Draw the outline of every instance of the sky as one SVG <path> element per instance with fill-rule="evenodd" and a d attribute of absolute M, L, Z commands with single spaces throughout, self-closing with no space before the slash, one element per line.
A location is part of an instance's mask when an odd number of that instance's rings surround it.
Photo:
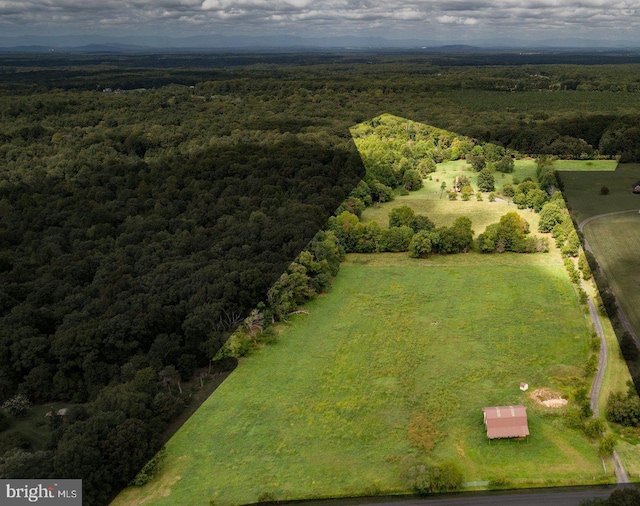
<path fill-rule="evenodd" d="M 335 36 L 339 35 L 382 36 L 388 39 L 405 39 L 438 40 L 450 43 L 505 37 L 520 40 L 575 38 L 618 41 L 637 45 L 640 40 L 640 2 L 634 0 L 380 0 L 0 0 L 0 36 L 82 34 L 125 35 L 160 35 L 178 37 L 197 35 L 260 35 Z"/>

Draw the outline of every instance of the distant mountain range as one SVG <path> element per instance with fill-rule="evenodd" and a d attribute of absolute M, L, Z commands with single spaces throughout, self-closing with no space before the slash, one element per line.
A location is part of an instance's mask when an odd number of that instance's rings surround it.
<path fill-rule="evenodd" d="M 570 49 L 588 49 L 627 50 L 640 48 L 640 43 L 627 43 L 620 41 L 583 39 L 579 38 L 538 41 L 528 41 L 508 39 L 491 39 L 470 41 L 464 45 L 452 45 L 445 41 L 410 39 L 391 39 L 373 36 L 369 37 L 347 36 L 307 38 L 287 35 L 267 36 L 242 36 L 202 35 L 187 37 L 151 36 L 124 36 L 84 35 L 50 36 L 24 35 L 26 36 L 0 37 L 0 48 L 13 51 L 34 52 L 65 50 L 84 52 L 109 52 L 116 53 L 163 50 L 250 49 L 254 50 L 285 49 L 306 49 L 310 50 L 331 49 L 352 49 L 356 50 L 371 49 L 436 49 L 440 52 L 470 52 L 485 50 L 525 49 L 529 50 Z"/>

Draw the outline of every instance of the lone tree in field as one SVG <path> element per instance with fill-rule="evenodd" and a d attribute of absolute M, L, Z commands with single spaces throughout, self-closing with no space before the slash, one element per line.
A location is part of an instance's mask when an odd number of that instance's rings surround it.
<path fill-rule="evenodd" d="M 480 190 L 484 192 L 489 192 L 494 191 L 495 187 L 495 180 L 493 175 L 491 171 L 487 169 L 482 169 L 478 174 L 477 180 L 477 184 Z"/>
<path fill-rule="evenodd" d="M 609 190 L 608 186 L 604 185 L 600 187 L 600 194 L 603 195 L 607 195 L 609 194 Z"/>
<path fill-rule="evenodd" d="M 497 171 L 504 173 L 512 173 L 514 170 L 514 162 L 513 158 L 509 155 L 504 155 L 500 160 L 495 163 L 495 167 Z"/>
<path fill-rule="evenodd" d="M 471 183 L 468 177 L 464 175 L 463 175 L 456 177 L 456 178 L 454 186 L 457 191 L 462 191 L 462 190 L 465 186 L 469 186 L 472 184 Z"/>
<path fill-rule="evenodd" d="M 468 163 L 470 163 L 474 170 L 478 172 L 482 171 L 486 166 L 486 158 L 482 155 L 470 154 L 467 159 Z"/>

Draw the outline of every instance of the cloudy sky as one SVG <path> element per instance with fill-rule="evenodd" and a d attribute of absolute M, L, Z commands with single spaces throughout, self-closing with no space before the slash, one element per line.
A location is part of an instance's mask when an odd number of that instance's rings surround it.
<path fill-rule="evenodd" d="M 500 37 L 541 40 L 547 38 L 582 38 L 594 40 L 612 40 L 633 43 L 640 41 L 640 2 L 634 0 L 380 0 L 0 0 L 0 34 L 6 36 L 20 35 L 87 34 L 131 35 L 167 35 L 175 37 L 212 34 L 223 35 L 269 35 L 330 36 L 334 35 L 381 36 L 391 39 L 413 38 L 454 42 Z"/>

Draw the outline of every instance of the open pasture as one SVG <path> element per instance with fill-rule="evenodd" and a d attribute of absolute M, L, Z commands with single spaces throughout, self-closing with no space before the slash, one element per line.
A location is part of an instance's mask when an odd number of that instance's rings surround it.
<path fill-rule="evenodd" d="M 553 163 L 554 168 L 559 171 L 615 171 L 618 165 L 617 160 L 555 160 Z"/>
<path fill-rule="evenodd" d="M 411 193 L 412 197 L 418 195 L 422 198 L 430 200 L 437 200 L 446 199 L 446 193 L 443 193 L 441 198 L 441 184 L 443 180 L 446 184 L 446 188 L 449 189 L 453 186 L 456 176 L 466 176 L 470 180 L 472 187 L 477 188 L 477 173 L 465 160 L 456 160 L 437 164 L 436 171 L 430 174 L 431 178 L 424 180 L 424 188 L 416 192 Z M 535 180 L 536 166 L 535 160 L 525 159 L 515 161 L 513 173 L 506 173 L 494 172 L 495 184 L 495 191 L 498 196 L 502 190 L 502 187 L 506 184 L 513 184 L 514 180 L 522 182 L 525 178 L 529 177 Z M 483 198 L 487 199 L 488 193 L 483 193 Z"/>
<path fill-rule="evenodd" d="M 388 215 L 392 209 L 406 205 L 412 208 L 416 214 L 425 215 L 434 221 L 437 227 L 444 226 L 451 226 L 457 217 L 466 216 L 471 219 L 473 231 L 477 234 L 482 233 L 489 224 L 498 222 L 503 215 L 509 212 L 516 211 L 520 213 L 528 223 L 532 232 L 536 232 L 539 219 L 539 215 L 529 210 L 518 210 L 514 204 L 508 204 L 504 202 L 490 202 L 486 201 L 478 202 L 472 199 L 468 201 L 448 201 L 445 196 L 440 200 L 429 200 L 421 197 L 426 193 L 424 188 L 417 192 L 413 192 L 409 195 L 398 197 L 389 203 L 385 203 L 376 208 L 372 207 L 364 211 L 361 222 L 376 221 L 383 227 L 388 227 Z"/>
<path fill-rule="evenodd" d="M 564 172 L 560 175 L 565 187 L 563 193 L 578 224 L 588 217 L 607 213 L 635 209 L 640 209 L 640 195 L 631 193 L 631 185 L 640 180 L 640 164 L 619 164 L 615 171 L 572 171 Z M 606 195 L 600 195 L 601 186 L 607 186 L 610 192 Z"/>
<path fill-rule="evenodd" d="M 636 333 L 640 334 L 640 279 L 638 275 L 640 271 L 640 214 L 636 212 L 601 217 L 586 224 L 583 231 L 601 266 L 605 272 L 618 300 Z"/>
<path fill-rule="evenodd" d="M 309 315 L 299 315 L 281 329 L 280 341 L 249 356 L 167 444 L 168 456 L 162 473 L 144 488 L 126 490 L 114 504 L 204 504 L 213 499 L 217 505 L 250 503 L 267 496 L 278 500 L 412 492 L 403 475 L 415 463 L 453 460 L 463 469 L 465 481 L 508 480 L 515 487 L 585 483 L 606 480 L 596 449 L 577 431 L 565 428 L 559 413 L 538 406 L 517 387 L 526 380 L 532 388 L 551 387 L 563 393 L 580 375 L 588 353 L 589 329 L 562 266 L 496 264 L 496 257 L 476 255 L 475 266 L 436 266 L 421 260 L 394 265 L 399 255 L 378 254 L 370 258 L 385 259 L 386 265 L 363 265 L 363 255 L 349 256 L 329 293 L 307 305 Z M 498 441 L 489 445 L 482 422 L 482 406 L 520 404 L 528 405 L 531 437 L 523 442 Z M 421 448 L 407 434 L 417 419 L 424 428 Z"/>

